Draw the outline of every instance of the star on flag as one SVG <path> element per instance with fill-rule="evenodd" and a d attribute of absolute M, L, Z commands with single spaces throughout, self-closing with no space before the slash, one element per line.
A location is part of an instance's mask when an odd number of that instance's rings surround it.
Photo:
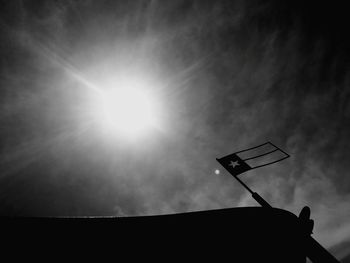
<path fill-rule="evenodd" d="M 239 165 L 238 161 L 231 161 L 229 165 L 230 167 L 231 165 L 233 169 L 234 167 Z"/>
<path fill-rule="evenodd" d="M 241 173 L 242 173 L 251 169 L 251 167 L 245 162 L 235 154 L 230 154 L 232 155 L 229 155 L 219 159 L 217 159 L 220 164 L 233 175 L 236 176 Z"/>

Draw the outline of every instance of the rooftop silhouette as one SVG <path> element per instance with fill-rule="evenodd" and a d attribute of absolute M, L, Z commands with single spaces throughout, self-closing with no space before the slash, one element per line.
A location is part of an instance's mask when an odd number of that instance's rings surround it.
<path fill-rule="evenodd" d="M 137 257 L 151 260 L 161 252 L 178 260 L 186 260 L 190 259 L 203 260 L 214 258 L 218 263 L 225 260 L 245 262 L 306 262 L 306 256 L 314 262 L 339 262 L 310 236 L 314 222 L 309 220 L 310 212 L 309 208 L 304 208 L 298 217 L 292 213 L 282 209 L 258 207 L 241 207 L 165 215 L 125 217 L 96 217 L 24 218 L 1 218 L 2 224 L 11 236 L 20 237 L 30 240 L 34 237 L 39 238 L 39 243 L 25 242 L 26 246 L 57 246 L 63 239 L 65 245 L 70 244 L 74 246 L 83 248 L 87 244 L 95 243 L 94 250 L 103 251 L 106 245 L 114 247 L 114 251 L 119 254 L 125 253 L 124 249 L 132 249 Z M 143 250 L 149 253 L 141 255 L 135 252 Z"/>

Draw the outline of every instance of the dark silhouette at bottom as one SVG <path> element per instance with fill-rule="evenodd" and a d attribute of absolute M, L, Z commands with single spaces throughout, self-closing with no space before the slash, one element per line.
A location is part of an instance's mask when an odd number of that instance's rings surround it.
<path fill-rule="evenodd" d="M 56 255 L 65 255 L 65 259 L 71 259 L 70 253 L 78 254 L 80 260 L 89 258 L 89 253 L 93 252 L 101 255 L 112 254 L 127 257 L 129 262 L 134 259 L 171 261 L 176 260 L 186 261 L 191 260 L 210 260 L 216 262 L 306 262 L 306 256 L 314 262 L 339 262 L 311 237 L 313 222 L 310 218 L 310 208 L 304 208 L 298 217 L 290 212 L 281 209 L 260 207 L 244 207 L 155 216 L 125 217 L 95 217 L 65 218 L 1 218 L 3 228 L 8 234 L 2 237 L 9 243 L 13 242 L 16 249 L 27 255 L 25 249 L 31 254 L 43 251 Z"/>

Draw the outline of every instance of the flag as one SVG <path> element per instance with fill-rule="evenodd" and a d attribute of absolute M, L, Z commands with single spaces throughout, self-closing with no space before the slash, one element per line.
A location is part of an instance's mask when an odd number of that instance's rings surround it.
<path fill-rule="evenodd" d="M 278 162 L 290 157 L 288 154 L 270 142 L 268 142 L 257 146 L 236 152 L 232 154 L 216 159 L 229 173 L 235 177 L 244 172 Z M 252 166 L 246 162 L 247 161 L 265 157 L 268 156 L 270 159 L 267 161 L 263 159 L 261 164 Z M 282 156 L 274 156 L 271 154 L 278 152 L 282 154 Z M 238 155 L 244 155 L 249 157 L 242 158 Z M 250 156 L 249 153 L 253 153 L 253 156 Z M 260 152 L 256 154 L 259 150 Z"/>

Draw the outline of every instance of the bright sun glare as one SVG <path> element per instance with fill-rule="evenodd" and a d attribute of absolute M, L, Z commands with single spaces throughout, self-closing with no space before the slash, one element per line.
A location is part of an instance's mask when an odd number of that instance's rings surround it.
<path fill-rule="evenodd" d="M 98 106 L 99 116 L 98 118 L 103 121 L 104 125 L 110 130 L 117 133 L 130 138 L 140 137 L 156 126 L 155 109 L 151 96 L 144 90 L 126 86 L 112 89 L 103 93 L 100 102 Z"/>
<path fill-rule="evenodd" d="M 84 72 L 88 76 L 88 81 L 78 75 L 77 78 L 90 90 L 86 107 L 89 118 L 96 124 L 95 128 L 99 129 L 103 136 L 107 135 L 107 138 L 113 138 L 131 140 L 145 138 L 152 134 L 155 130 L 163 131 L 164 120 L 161 116 L 164 114 L 162 104 L 160 100 L 161 83 L 149 66 L 144 66 L 148 60 L 140 56 L 139 64 L 135 63 L 129 65 L 128 59 L 121 57 L 118 61 L 107 59 L 97 63 L 90 69 Z M 128 67 L 123 66 L 128 63 Z"/>

